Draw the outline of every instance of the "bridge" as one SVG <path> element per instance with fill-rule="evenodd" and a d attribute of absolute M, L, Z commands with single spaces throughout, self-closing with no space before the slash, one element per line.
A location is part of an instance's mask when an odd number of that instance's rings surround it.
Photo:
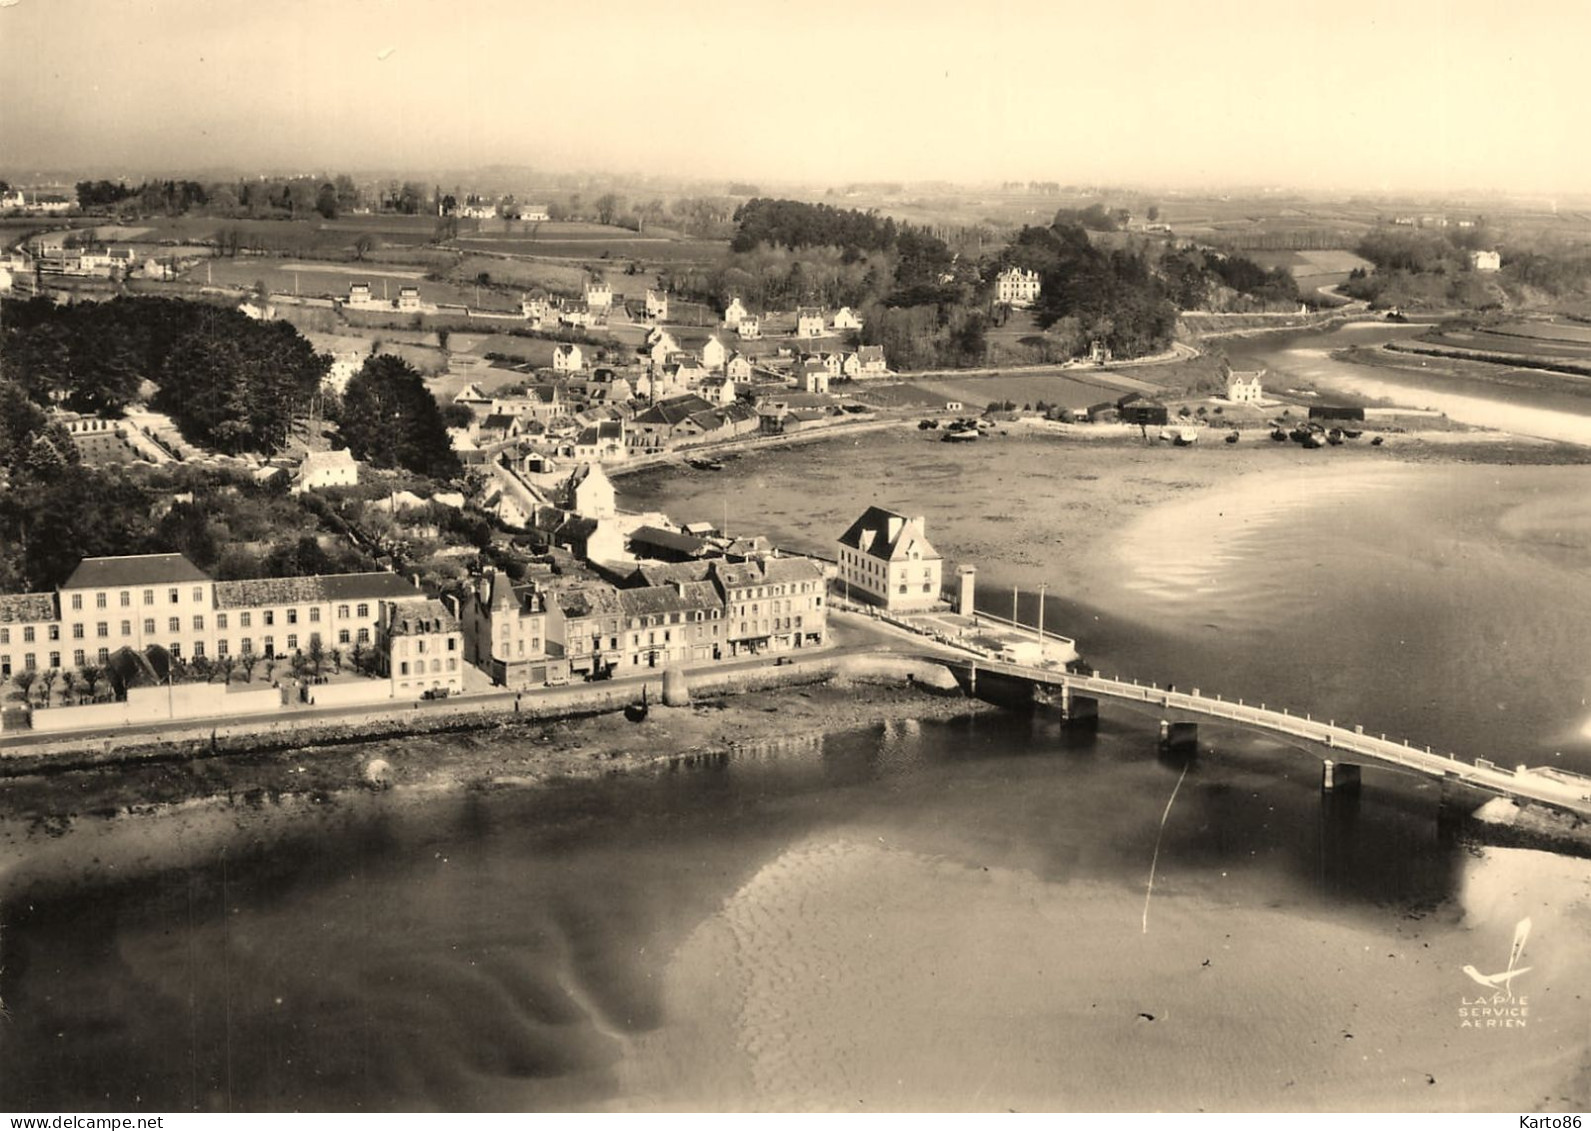
<path fill-rule="evenodd" d="M 1323 761 L 1322 787 L 1329 790 L 1357 787 L 1360 765 L 1376 765 L 1424 776 L 1446 784 L 1461 785 L 1517 801 L 1531 801 L 1583 817 L 1591 817 L 1591 779 L 1552 771 L 1506 768 L 1480 757 L 1469 762 L 1400 740 L 1368 734 L 1359 726 L 1344 726 L 1279 709 L 1206 695 L 1195 689 L 1179 692 L 1133 681 L 981 659 L 949 659 L 942 654 L 933 657 L 966 680 L 970 694 L 980 695 L 978 680 L 985 680 L 984 696 L 990 694 L 989 679 L 1029 685 L 1035 702 L 1052 702 L 1069 721 L 1096 719 L 1098 699 L 1106 698 L 1152 708 L 1166 713 L 1212 719 L 1318 745 Z M 1162 738 L 1172 743 L 1196 741 L 1196 723 L 1162 720 Z"/>

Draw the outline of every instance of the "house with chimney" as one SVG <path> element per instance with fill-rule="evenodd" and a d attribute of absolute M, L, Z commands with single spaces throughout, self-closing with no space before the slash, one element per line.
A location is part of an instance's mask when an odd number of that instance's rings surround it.
<path fill-rule="evenodd" d="M 924 517 L 909 517 L 877 507 L 870 507 L 837 539 L 838 578 L 847 595 L 895 611 L 922 611 L 933 607 L 940 600 L 943 560 L 926 538 Z"/>

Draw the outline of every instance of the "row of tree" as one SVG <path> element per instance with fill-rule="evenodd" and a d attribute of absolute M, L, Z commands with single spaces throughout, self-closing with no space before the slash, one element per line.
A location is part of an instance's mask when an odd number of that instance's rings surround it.
<path fill-rule="evenodd" d="M 285 444 L 293 416 L 306 408 L 330 364 L 287 322 L 254 320 L 233 309 L 179 299 L 149 296 L 120 296 L 106 303 L 56 304 L 42 297 L 0 307 L 0 377 L 16 382 L 37 404 L 61 404 L 75 411 L 114 417 L 138 397 L 145 380 L 159 386 L 150 403 L 171 415 L 187 440 L 225 453 L 274 452 Z"/>

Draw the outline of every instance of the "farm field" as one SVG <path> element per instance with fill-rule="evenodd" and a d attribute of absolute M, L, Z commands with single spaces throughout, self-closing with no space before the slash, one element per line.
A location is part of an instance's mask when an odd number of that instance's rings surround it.
<path fill-rule="evenodd" d="M 1552 339 L 1483 330 L 1450 329 L 1431 332 L 1420 336 L 1419 340 L 1428 344 L 1466 350 L 1476 350 L 1506 354 L 1515 357 L 1533 357 L 1548 361 L 1591 362 L 1591 340 Z"/>
<path fill-rule="evenodd" d="M 377 264 L 312 264 L 294 269 L 293 264 L 276 260 L 247 257 L 205 259 L 194 265 L 184 277 L 187 281 L 210 285 L 252 288 L 262 281 L 273 293 L 344 299 L 352 282 L 370 282 L 374 297 L 385 296 L 395 300 L 402 286 L 417 286 L 423 302 L 467 306 L 474 309 L 508 312 L 518 310 L 518 295 L 501 294 L 489 288 L 426 281 L 416 269 Z"/>
<path fill-rule="evenodd" d="M 1116 401 L 1124 394 L 1121 388 L 1092 381 L 1082 374 L 1046 374 L 1019 374 L 917 381 L 912 384 L 939 400 L 959 400 L 968 406 L 969 411 L 984 408 L 994 401 L 1010 401 L 1020 406 L 1042 402 L 1078 410 L 1106 401 Z"/>

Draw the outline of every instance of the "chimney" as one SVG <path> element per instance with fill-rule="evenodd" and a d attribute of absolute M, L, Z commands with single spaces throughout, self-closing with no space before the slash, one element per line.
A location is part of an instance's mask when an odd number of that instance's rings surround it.
<path fill-rule="evenodd" d="M 896 541 L 900 534 L 904 521 L 904 517 L 897 515 L 891 515 L 888 520 L 887 533 L 887 541 L 892 542 Z"/>

